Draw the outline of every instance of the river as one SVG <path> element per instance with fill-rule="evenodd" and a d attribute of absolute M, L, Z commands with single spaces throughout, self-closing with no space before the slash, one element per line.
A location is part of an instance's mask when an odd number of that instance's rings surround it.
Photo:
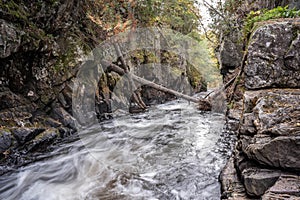
<path fill-rule="evenodd" d="M 133 115 L 121 114 L 112 120 L 102 122 L 79 133 L 81 139 L 65 144 L 59 145 L 55 151 L 46 159 L 41 160 L 4 175 L 0 177 L 0 199 L 11 200 L 79 200 L 87 199 L 114 200 L 153 200 L 157 199 L 168 200 L 185 199 L 208 200 L 220 199 L 220 185 L 218 181 L 218 176 L 232 150 L 233 136 L 223 131 L 224 115 L 210 112 L 203 112 L 196 109 L 194 104 L 181 100 L 177 100 L 151 107 L 148 112 Z"/>

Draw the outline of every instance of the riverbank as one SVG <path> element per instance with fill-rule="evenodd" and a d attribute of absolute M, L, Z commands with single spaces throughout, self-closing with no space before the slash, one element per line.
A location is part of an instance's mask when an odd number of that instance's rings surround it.
<path fill-rule="evenodd" d="M 230 69 L 237 74 L 241 71 L 233 91 L 228 92 L 228 96 L 232 99 L 228 113 L 228 123 L 239 139 L 235 146 L 234 153 L 221 174 L 221 180 L 223 192 L 222 199 L 300 199 L 299 189 L 300 181 L 299 175 L 300 163 L 299 156 L 300 150 L 299 145 L 299 118 L 300 114 L 299 93 L 300 82 L 299 77 L 299 44 L 300 18 L 290 18 L 265 21 L 255 24 L 253 28 L 244 51 L 246 58 L 241 65 L 237 65 L 235 69 Z M 237 55 L 243 52 L 237 52 L 239 48 L 232 48 L 235 44 L 231 37 L 223 39 L 231 43 L 231 47 L 225 45 L 221 51 L 224 67 L 229 64 L 227 61 L 231 59 L 238 59 L 242 60 L 242 56 L 228 58 L 232 55 Z M 225 79 L 233 75 L 228 70 Z"/>

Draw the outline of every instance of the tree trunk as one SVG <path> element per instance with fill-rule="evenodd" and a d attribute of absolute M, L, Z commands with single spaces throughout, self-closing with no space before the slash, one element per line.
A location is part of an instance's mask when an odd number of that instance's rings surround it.
<path fill-rule="evenodd" d="M 147 85 L 158 90 L 175 95 L 176 96 L 193 102 L 198 103 L 199 107 L 197 107 L 201 110 L 207 111 L 211 110 L 211 104 L 208 100 L 201 98 L 197 98 L 186 95 L 176 91 L 157 84 L 153 82 L 147 80 L 137 76 L 133 74 L 131 74 L 130 77 L 134 80 L 142 84 Z M 113 71 L 117 73 L 122 76 L 122 75 L 126 74 L 125 71 L 118 66 L 112 63 L 110 63 L 104 60 L 102 60 L 102 64 L 105 66 L 109 66 L 108 69 L 108 70 Z"/>

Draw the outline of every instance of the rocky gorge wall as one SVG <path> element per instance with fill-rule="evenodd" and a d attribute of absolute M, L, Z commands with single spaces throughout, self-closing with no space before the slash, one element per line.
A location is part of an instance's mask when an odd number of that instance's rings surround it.
<path fill-rule="evenodd" d="M 247 53 L 242 75 L 239 81 L 235 97 L 233 99 L 232 106 L 228 113 L 228 126 L 236 133 L 238 138 L 233 155 L 229 160 L 220 177 L 223 192 L 222 199 L 263 199 L 267 200 L 272 199 L 300 199 L 300 112 L 300 18 L 292 19 L 281 19 L 262 22 L 257 24 L 251 35 L 245 50 Z M 231 48 L 233 52 L 226 52 L 222 53 L 225 61 L 224 55 L 234 55 L 237 48 Z M 242 59 L 239 56 L 235 59 Z M 238 70 L 242 70 L 239 66 Z"/>
<path fill-rule="evenodd" d="M 92 22 L 87 16 L 85 10 L 92 10 L 88 2 L 69 0 L 65 1 L 0 1 L 0 8 L 0 133 L 0 175 L 11 169 L 33 161 L 44 152 L 52 151 L 52 145 L 75 133 L 75 129 L 72 114 L 72 80 L 76 74 L 85 54 L 97 44 L 106 38 L 106 31 Z"/>

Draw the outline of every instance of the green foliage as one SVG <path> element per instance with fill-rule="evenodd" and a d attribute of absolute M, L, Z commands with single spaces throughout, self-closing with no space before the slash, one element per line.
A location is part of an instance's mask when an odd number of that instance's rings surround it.
<path fill-rule="evenodd" d="M 29 14 L 19 5 L 14 1 L 13 0 L 7 1 L 6 2 L 1 0 L 0 3 L 0 9 L 6 14 L 13 16 L 14 18 L 23 22 L 28 22 L 28 16 Z"/>
<path fill-rule="evenodd" d="M 280 6 L 270 10 L 260 10 L 255 12 L 253 11 L 250 12 L 247 17 L 245 23 L 243 33 L 244 31 L 244 36 L 246 36 L 250 33 L 253 28 L 255 23 L 257 22 L 266 21 L 271 19 L 286 18 L 290 18 L 299 17 L 300 15 L 300 10 L 292 9 L 288 9 L 288 6 L 284 7 L 283 7 Z"/>
<path fill-rule="evenodd" d="M 185 34 L 189 33 L 193 30 L 198 29 L 200 16 L 194 0 L 141 0 L 124 1 L 116 0 L 95 0 L 88 13 L 88 16 L 94 21 L 109 31 L 113 32 L 115 34 L 122 32 L 128 27 L 133 28 L 137 27 L 160 26 L 167 27 Z"/>

